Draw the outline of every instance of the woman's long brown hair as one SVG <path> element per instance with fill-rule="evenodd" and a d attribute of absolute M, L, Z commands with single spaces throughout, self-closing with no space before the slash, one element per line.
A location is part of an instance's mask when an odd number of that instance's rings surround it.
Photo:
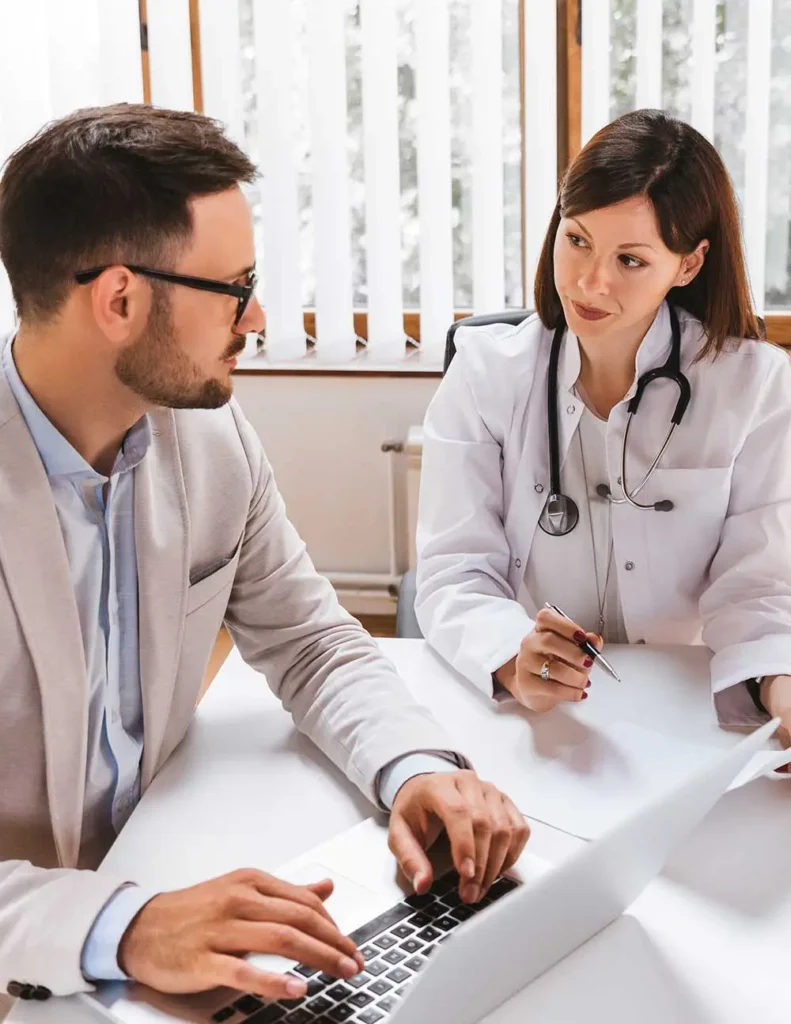
<path fill-rule="evenodd" d="M 701 271 L 687 287 L 671 289 L 667 299 L 695 316 L 705 327 L 707 338 L 697 358 L 720 352 L 728 339 L 760 338 L 760 325 L 753 308 L 747 276 L 737 204 L 733 187 L 724 164 L 712 144 L 691 126 L 659 110 L 639 110 L 624 115 L 599 131 L 585 146 L 566 173 L 540 255 L 535 282 L 535 306 L 544 325 L 554 329 L 563 310 L 554 282 L 554 243 L 561 218 L 579 215 L 638 196 L 645 196 L 652 202 L 663 241 L 670 250 L 682 256 L 691 253 L 704 238 L 710 243 Z"/>

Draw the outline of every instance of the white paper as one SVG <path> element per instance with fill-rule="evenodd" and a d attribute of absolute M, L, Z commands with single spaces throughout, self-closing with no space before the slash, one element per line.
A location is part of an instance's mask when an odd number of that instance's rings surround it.
<path fill-rule="evenodd" d="M 729 787 L 729 791 L 740 787 L 752 781 L 760 776 L 768 777 L 777 781 L 791 780 L 791 773 L 780 773 L 775 770 L 791 762 L 791 751 L 786 749 L 776 750 L 762 751 L 755 755 L 740 773 Z"/>
<path fill-rule="evenodd" d="M 529 775 L 510 793 L 524 815 L 583 839 L 593 839 L 608 831 L 625 818 L 711 761 L 714 751 L 710 746 L 692 743 L 627 721 L 620 721 L 596 730 L 583 741 Z M 769 750 L 755 755 L 730 788 L 736 788 L 789 760 L 787 751 Z"/>

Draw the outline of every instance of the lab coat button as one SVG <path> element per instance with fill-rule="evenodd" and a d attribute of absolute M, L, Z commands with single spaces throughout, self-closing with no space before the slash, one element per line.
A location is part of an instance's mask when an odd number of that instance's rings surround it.
<path fill-rule="evenodd" d="M 521 568 L 522 562 L 521 564 L 521 560 L 517 558 L 515 561 L 515 564 L 516 568 Z"/>
<path fill-rule="evenodd" d="M 627 561 L 625 564 L 624 568 L 628 571 L 630 571 L 634 569 L 634 563 L 631 561 Z"/>
<path fill-rule="evenodd" d="M 539 483 L 535 484 L 534 489 L 539 494 L 543 493 L 544 489 L 543 485 Z"/>

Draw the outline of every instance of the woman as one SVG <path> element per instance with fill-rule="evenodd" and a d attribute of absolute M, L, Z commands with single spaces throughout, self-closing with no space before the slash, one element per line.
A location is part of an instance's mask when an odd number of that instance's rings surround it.
<path fill-rule="evenodd" d="M 534 712 L 587 698 L 591 663 L 579 643 L 705 643 L 714 651 L 710 674 L 722 724 L 753 725 L 776 713 L 791 728 L 791 364 L 785 352 L 759 339 L 759 323 L 751 306 L 734 192 L 723 164 L 711 143 L 689 126 L 657 110 L 630 113 L 601 130 L 580 153 L 565 177 L 540 257 L 535 286 L 536 313 L 516 327 L 459 328 L 456 355 L 430 406 L 425 425 L 418 535 L 417 618 L 430 645 L 488 695 L 501 686 Z M 640 390 L 638 411 L 628 423 L 639 377 L 661 366 L 671 371 L 677 355 L 683 377 L 655 379 Z M 643 480 L 667 437 L 678 404 L 682 417 L 648 480 Z M 544 607 L 548 601 L 562 609 L 572 621 Z M 685 377 L 691 398 L 684 409 Z M 628 422 L 625 466 L 621 455 Z"/>

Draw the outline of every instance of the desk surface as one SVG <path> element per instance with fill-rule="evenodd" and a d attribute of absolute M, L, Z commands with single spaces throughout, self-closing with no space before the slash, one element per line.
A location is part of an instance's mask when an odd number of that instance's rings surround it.
<path fill-rule="evenodd" d="M 487 1024 L 508 1024 L 526 1019 L 564 1024 L 634 1024 L 787 1024 L 791 1010 L 786 979 L 791 959 L 791 793 L 788 786 L 761 779 L 726 796 L 676 854 L 669 866 L 621 919 L 488 1017 Z M 177 888 L 250 864 L 271 871 L 307 849 L 371 815 L 371 806 L 294 727 L 261 679 L 233 653 L 197 711 L 191 732 L 149 789 L 105 861 L 105 867 L 157 888 Z M 613 663 L 631 683 L 620 687 L 602 674 L 593 675 L 592 700 L 537 719 L 510 705 L 497 708 L 465 685 L 418 640 L 381 640 L 382 649 L 394 661 L 414 694 L 440 716 L 481 773 L 507 790 L 509 776 L 529 772 L 615 715 L 696 740 L 725 745 L 735 741 L 716 727 L 708 687 L 708 652 L 700 648 L 611 647 Z M 555 863 L 572 852 L 581 841 L 535 822 L 530 850 Z M 20 1005 L 10 1019 L 17 1024 L 62 1024 L 64 1014 L 51 1004 Z"/>

